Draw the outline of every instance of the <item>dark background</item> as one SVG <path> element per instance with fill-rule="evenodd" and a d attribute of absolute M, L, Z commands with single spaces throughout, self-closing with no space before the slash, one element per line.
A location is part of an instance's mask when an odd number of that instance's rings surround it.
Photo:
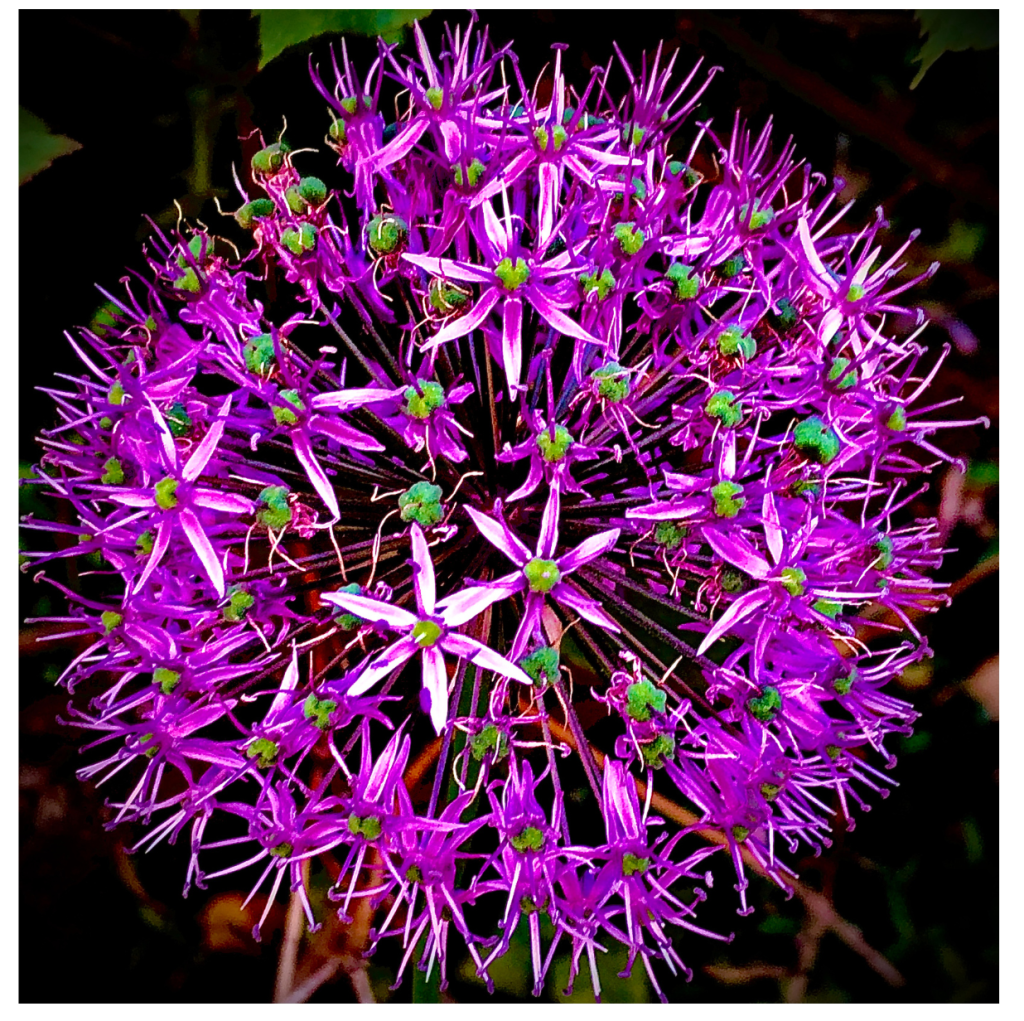
<path fill-rule="evenodd" d="M 794 899 L 755 878 L 751 918 L 736 918 L 727 866 L 716 872 L 722 887 L 700 913 L 701 925 L 737 934 L 730 947 L 680 935 L 676 945 L 696 974 L 691 984 L 665 982 L 670 998 L 681 1001 L 994 1001 L 998 999 L 998 548 L 997 225 L 998 51 L 946 53 L 912 92 L 919 27 L 911 12 L 504 12 L 483 14 L 496 43 L 513 39 L 528 83 L 550 56 L 550 43 L 570 43 L 564 64 L 569 80 L 583 86 L 590 65 L 609 61 L 613 37 L 634 64 L 663 38 L 685 74 L 700 52 L 722 68 L 698 111 L 725 132 L 737 107 L 758 128 L 769 115 L 815 168 L 847 179 L 845 196 L 858 199 L 847 222 L 861 224 L 882 204 L 892 225 L 891 245 L 917 227 L 923 233 L 908 254 L 912 271 L 940 258 L 944 269 L 912 295 L 938 323 L 924 335 L 935 351 L 947 340 L 956 347 L 932 389 L 933 400 L 965 394 L 958 417 L 991 416 L 993 428 L 945 432 L 939 444 L 970 461 L 966 475 L 940 467 L 914 514 L 939 514 L 951 549 L 941 575 L 958 593 L 953 605 L 924 623 L 936 657 L 903 678 L 895 694 L 912 699 L 923 715 L 914 738 L 902 742 L 897 787 L 822 859 L 802 861 L 799 871 L 903 978 L 898 986 Z M 53 420 L 48 401 L 32 391 L 55 371 L 78 371 L 62 332 L 90 320 L 101 300 L 92 284 L 115 288 L 127 265 L 142 267 L 137 245 L 146 235 L 145 213 L 167 228 L 177 220 L 174 199 L 217 232 L 232 233 L 213 207 L 214 194 L 236 208 L 229 165 L 246 161 L 257 143 L 238 141 L 256 126 L 275 138 L 286 115 L 291 145 L 321 145 L 328 116 L 305 71 L 307 52 L 329 66 L 326 39 L 315 40 L 256 72 L 258 24 L 244 12 L 113 11 L 21 11 L 21 104 L 83 145 L 20 188 L 20 456 L 28 465 L 39 457 L 32 436 Z M 76 734 L 55 723 L 68 698 L 52 682 L 74 651 L 66 642 L 35 644 L 40 631 L 24 629 L 21 644 L 21 1001 L 268 1001 L 272 996 L 281 918 L 256 947 L 237 908 L 248 887 L 234 875 L 181 899 L 188 848 L 162 846 L 150 856 L 130 858 L 121 848 L 134 834 L 103 832 L 103 792 L 77 782 Z M 525 997 L 527 960 L 510 954 L 495 971 L 499 1000 Z M 602 969 L 608 999 L 646 1000 L 651 994 L 638 963 L 630 982 L 619 982 L 609 961 Z M 381 950 L 369 973 L 377 997 L 408 1001 L 411 984 L 388 994 L 390 958 Z M 23 616 L 61 611 L 41 588 L 22 578 Z M 304 157 L 303 170 L 342 186 L 330 152 Z M 344 979 L 319 989 L 314 1000 L 352 1000 L 352 987 Z M 465 1001 L 483 994 L 455 968 L 450 997 Z M 355 38 L 349 48 L 365 70 L 373 44 Z M 425 20 L 427 36 L 436 45 L 443 15 Z M 576 993 L 590 999 L 586 967 Z M 557 998 L 562 985 L 551 980 L 544 998 Z M 21 512 L 40 508 L 26 495 Z"/>

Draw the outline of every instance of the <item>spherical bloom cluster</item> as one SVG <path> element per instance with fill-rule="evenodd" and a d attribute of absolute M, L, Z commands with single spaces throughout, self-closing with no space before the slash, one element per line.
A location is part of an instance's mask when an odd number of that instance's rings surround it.
<path fill-rule="evenodd" d="M 828 846 L 833 817 L 886 790 L 892 734 L 908 734 L 916 713 L 884 686 L 929 649 L 912 618 L 943 603 L 934 521 L 904 521 L 918 479 L 944 457 L 931 438 L 946 425 L 923 397 L 941 359 L 889 326 L 911 281 L 896 282 L 906 245 L 884 255 L 881 214 L 856 234 L 838 231 L 837 191 L 762 132 L 735 123 L 725 142 L 705 123 L 674 149 L 712 74 L 695 69 L 680 83 L 660 53 L 638 73 L 620 56 L 577 91 L 563 80 L 560 48 L 539 87 L 527 87 L 514 56 L 472 29 L 452 32 L 436 58 L 416 26 L 417 59 L 385 46 L 364 80 L 343 55 L 330 83 L 311 73 L 331 112 L 326 138 L 344 173 L 329 183 L 301 173 L 303 155 L 278 139 L 255 156 L 234 218 L 252 239 L 245 256 L 207 228 L 156 236 L 146 252 L 150 272 L 110 299 L 114 324 L 70 339 L 88 372 L 49 387 L 61 421 L 44 435 L 39 477 L 67 505 L 60 521 L 28 521 L 59 547 L 29 554 L 30 562 L 89 557 L 101 566 L 68 596 L 67 633 L 87 639 L 61 681 L 84 695 L 68 709 L 95 759 L 80 775 L 111 786 L 112 825 L 130 820 L 146 828 L 138 848 L 187 835 L 192 850 L 186 889 L 258 862 L 269 905 L 285 878 L 315 929 L 326 912 L 368 897 L 378 912 L 370 943 L 401 943 L 400 980 L 411 962 L 446 979 L 452 954 L 468 954 L 483 979 L 521 924 L 529 931 L 535 992 L 561 947 L 576 978 L 585 951 L 596 996 L 603 952 L 618 941 L 660 987 L 656 967 L 687 973 L 673 940 L 681 931 L 714 937 L 694 923 L 712 851 L 732 855 L 740 913 L 747 913 L 745 860 L 785 887 L 794 874 L 779 854 Z M 687 807 L 720 844 L 654 824 L 653 792 Z M 336 907 L 310 896 L 309 862 L 325 862 Z M 888 610 L 877 645 L 857 637 L 865 606 Z M 397 122 L 387 123 L 384 84 L 400 94 Z M 629 79 L 621 98 L 608 93 L 613 70 Z"/>

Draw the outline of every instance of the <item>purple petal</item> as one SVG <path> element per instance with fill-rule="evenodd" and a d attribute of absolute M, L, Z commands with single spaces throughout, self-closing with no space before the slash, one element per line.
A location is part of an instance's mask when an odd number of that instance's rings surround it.
<path fill-rule="evenodd" d="M 765 585 L 755 590 L 742 596 L 733 603 L 713 626 L 699 646 L 697 652 L 701 656 L 709 647 L 731 627 L 755 613 L 762 606 L 772 599 L 771 592 Z"/>
<path fill-rule="evenodd" d="M 532 684 L 532 680 L 517 666 L 480 642 L 461 634 L 449 633 L 442 640 L 440 644 L 446 651 L 455 656 L 466 659 L 478 666 L 495 672 L 524 684 Z"/>
<path fill-rule="evenodd" d="M 714 551 L 734 566 L 756 578 L 761 579 L 767 576 L 771 568 L 767 560 L 762 556 L 745 540 L 735 535 L 730 535 L 710 527 L 705 527 L 703 531 L 705 540 Z"/>
<path fill-rule="evenodd" d="M 558 535 L 560 507 L 559 487 L 556 482 L 551 488 L 543 514 L 537 546 L 537 558 L 551 559 L 558 542 Z"/>
<path fill-rule="evenodd" d="M 437 646 L 423 649 L 423 690 L 429 694 L 429 713 L 436 732 L 441 734 L 447 721 L 448 701 L 448 677 L 443 654 Z"/>
<path fill-rule="evenodd" d="M 521 330 L 522 326 L 522 302 L 520 298 L 510 298 L 505 301 L 503 315 L 502 351 L 504 368 L 510 396 L 513 400 L 518 389 L 521 372 L 522 352 Z"/>
<path fill-rule="evenodd" d="M 148 557 L 145 568 L 134 588 L 134 592 L 139 592 L 152 573 L 161 561 L 167 549 L 173 529 L 173 518 L 169 515 L 165 515 L 159 524 L 152 548 Z"/>
<path fill-rule="evenodd" d="M 600 604 L 581 593 L 571 582 L 559 582 L 551 591 L 551 595 L 559 602 L 573 609 L 585 619 L 606 629 L 616 633 L 620 631 L 619 626 L 600 608 Z"/>
<path fill-rule="evenodd" d="M 252 512 L 254 508 L 253 502 L 238 494 L 219 492 L 215 490 L 204 488 L 197 488 L 192 491 L 191 500 L 196 506 L 228 513 L 248 514 Z"/>
<path fill-rule="evenodd" d="M 337 606 L 344 610 L 372 623 L 384 624 L 397 629 L 411 629 L 419 619 L 406 609 L 370 597 L 342 592 L 321 593 L 321 601 Z"/>
<path fill-rule="evenodd" d="M 214 452 L 223 434 L 226 423 L 225 419 L 231 408 L 231 396 L 229 395 L 225 400 L 219 411 L 216 419 L 207 433 L 188 459 L 181 473 L 182 480 L 188 482 L 194 481 L 203 471 Z"/>
<path fill-rule="evenodd" d="M 627 509 L 626 516 L 632 520 L 645 520 L 649 521 L 670 520 L 684 520 L 698 515 L 707 509 L 707 501 L 700 498 L 693 498 L 677 502 L 661 501 L 640 507 Z"/>
<path fill-rule="evenodd" d="M 340 513 L 333 487 L 313 454 L 308 436 L 299 428 L 292 433 L 293 444 L 296 456 L 305 469 L 314 488 L 321 497 L 331 513 L 333 519 L 340 518 Z"/>
<path fill-rule="evenodd" d="M 437 607 L 446 625 L 450 627 L 457 627 L 474 618 L 488 606 L 521 590 L 526 586 L 526 579 L 520 570 L 513 573 L 483 584 L 468 586 L 459 592 L 445 597 L 438 602 Z"/>
<path fill-rule="evenodd" d="M 766 541 L 773 560 L 777 564 L 781 563 L 784 545 L 783 534 L 781 529 L 780 520 L 773 493 L 767 492 L 763 498 L 762 509 Z"/>
<path fill-rule="evenodd" d="M 470 204 L 470 208 L 473 209 L 483 204 L 485 209 L 489 204 L 487 200 L 500 191 L 503 186 L 507 187 L 516 181 L 531 165 L 536 157 L 533 149 L 527 149 L 521 152 L 508 163 L 498 176 L 483 187 Z M 507 240 L 501 243 L 506 244 Z"/>
<path fill-rule="evenodd" d="M 538 286 L 530 289 L 529 295 L 531 303 L 541 316 L 553 327 L 561 333 L 574 338 L 601 346 L 606 346 L 607 342 L 593 335 L 556 308 L 552 302 Z"/>
<path fill-rule="evenodd" d="M 435 611 L 436 590 L 435 575 L 431 557 L 423 531 L 417 521 L 411 524 L 411 539 L 413 559 L 415 565 L 413 582 L 418 607 L 422 615 L 433 615 Z"/>
<path fill-rule="evenodd" d="M 530 593 L 526 595 L 523 617 L 513 642 L 509 655 L 510 659 L 517 660 L 522 656 L 534 632 L 539 625 L 544 604 L 544 597 L 538 593 Z"/>
<path fill-rule="evenodd" d="M 335 391 L 314 396 L 310 402 L 311 408 L 315 410 L 331 409 L 337 411 L 344 411 L 370 404 L 392 400 L 404 393 L 405 387 L 400 387 L 392 390 L 372 387 L 363 387 Z"/>
<path fill-rule="evenodd" d="M 182 506 L 178 512 L 179 520 L 191 544 L 202 563 L 205 570 L 219 597 L 223 598 L 225 591 L 223 569 L 214 549 L 194 512 L 190 508 Z"/>
<path fill-rule="evenodd" d="M 410 637 L 406 637 L 399 640 L 379 655 L 362 670 L 356 679 L 346 692 L 347 696 L 356 696 L 364 693 L 380 680 L 405 663 L 421 650 L 417 642 Z"/>
<path fill-rule="evenodd" d="M 515 536 L 502 521 L 495 520 L 467 505 L 465 509 L 482 535 L 509 558 L 514 563 L 521 567 L 534 556 L 522 541 Z"/>
<path fill-rule="evenodd" d="M 431 256 L 408 253 L 403 253 L 403 259 L 425 270 L 435 276 L 449 280 L 494 285 L 494 276 L 493 271 L 482 269 L 473 265 Z"/>
<path fill-rule="evenodd" d="M 443 328 L 426 343 L 422 347 L 423 352 L 432 350 L 443 343 L 466 335 L 482 324 L 501 297 L 501 293 L 497 287 L 492 287 L 481 295 L 470 311 L 464 316 L 453 321 Z"/>
<path fill-rule="evenodd" d="M 321 414 L 315 414 L 310 417 L 309 422 L 310 431 L 325 435 L 337 441 L 344 447 L 350 447 L 361 450 L 372 451 L 382 451 L 386 448 L 377 440 L 371 436 L 345 423 L 335 419 L 331 419 Z"/>
<path fill-rule="evenodd" d="M 587 539 L 574 550 L 562 557 L 557 561 L 561 574 L 565 575 L 610 550 L 614 547 L 622 530 L 616 528 L 598 534 Z"/>

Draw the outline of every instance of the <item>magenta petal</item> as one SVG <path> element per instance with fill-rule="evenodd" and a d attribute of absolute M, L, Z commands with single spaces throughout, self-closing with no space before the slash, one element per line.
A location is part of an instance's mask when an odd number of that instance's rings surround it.
<path fill-rule="evenodd" d="M 520 298 L 510 298 L 505 301 L 503 315 L 502 356 L 510 398 L 514 399 L 519 386 L 522 358 L 522 342 L 521 338 L 522 320 L 522 302 Z"/>
<path fill-rule="evenodd" d="M 413 581 L 418 608 L 423 615 L 433 615 L 435 611 L 436 588 L 434 568 L 422 527 L 414 521 L 411 526 L 411 541 L 414 564 L 414 577 Z"/>
<path fill-rule="evenodd" d="M 450 632 L 442 640 L 440 644 L 445 651 L 457 657 L 466 659 L 478 666 L 495 672 L 524 684 L 532 684 L 532 680 L 520 668 L 485 645 L 465 635 Z"/>
<path fill-rule="evenodd" d="M 432 350 L 441 344 L 466 335 L 483 323 L 501 297 L 499 289 L 492 287 L 481 295 L 470 311 L 464 316 L 453 321 L 443 328 L 427 342 L 422 346 L 424 351 Z"/>
<path fill-rule="evenodd" d="M 254 510 L 254 504 L 248 499 L 238 494 L 222 492 L 205 488 L 197 488 L 192 491 L 191 500 L 197 506 L 226 513 L 249 514 Z"/>
<path fill-rule="evenodd" d="M 593 335 L 556 308 L 549 298 L 538 288 L 532 288 L 530 294 L 531 303 L 541 316 L 553 327 L 561 333 L 574 338 L 601 346 L 606 346 L 607 342 Z"/>
<path fill-rule="evenodd" d="M 186 535 L 203 565 L 205 570 L 219 597 L 223 598 L 225 591 L 223 569 L 214 549 L 194 512 L 189 507 L 180 507 L 178 514 L 179 520 Z"/>
<path fill-rule="evenodd" d="M 585 619 L 612 632 L 619 632 L 621 628 L 601 609 L 600 604 L 586 596 L 570 582 L 560 582 L 551 590 L 551 596 L 561 603 L 576 611 Z"/>
<path fill-rule="evenodd" d="M 429 712 L 432 724 L 438 734 L 442 733 L 447 722 L 448 704 L 448 677 L 443 654 L 437 646 L 423 649 L 423 688 L 429 693 L 430 703 Z"/>
<path fill-rule="evenodd" d="M 523 617 L 514 639 L 508 658 L 514 661 L 519 659 L 524 653 L 526 648 L 539 625 L 544 604 L 544 597 L 537 593 L 528 593 L 526 597 Z"/>
<path fill-rule="evenodd" d="M 511 503 L 530 495 L 539 486 L 543 476 L 543 470 L 539 457 L 530 457 L 528 477 L 520 487 L 507 497 L 507 502 Z M 499 455 L 498 460 L 503 460 L 503 456 Z M 511 456 L 506 460 L 512 460 Z M 530 440 L 531 446 L 534 441 Z"/>
<path fill-rule="evenodd" d="M 537 558 L 551 559 L 557 546 L 559 530 L 560 496 L 557 480 L 551 488 L 542 517 L 540 532 L 537 545 Z"/>
<path fill-rule="evenodd" d="M 773 494 L 769 492 L 764 495 L 762 506 L 762 512 L 766 539 L 769 551 L 775 564 L 781 563 L 784 545 L 784 541 L 778 512 Z"/>
<path fill-rule="evenodd" d="M 316 414 L 309 417 L 309 430 L 324 435 L 339 442 L 343 447 L 349 447 L 361 450 L 379 452 L 385 449 L 384 445 L 371 436 L 339 420 L 329 418 L 321 414 Z"/>
<path fill-rule="evenodd" d="M 449 280 L 493 285 L 495 280 L 493 272 L 473 265 L 431 256 L 408 253 L 403 253 L 403 259 L 425 270 L 433 275 Z"/>
<path fill-rule="evenodd" d="M 521 152 L 508 163 L 496 178 L 486 184 L 478 193 L 470 203 L 470 208 L 474 209 L 483 204 L 488 205 L 487 200 L 498 193 L 503 187 L 507 187 L 514 183 L 531 165 L 536 157 L 533 150 L 529 148 Z M 508 241 L 502 240 L 500 244 L 504 245 Z"/>
<path fill-rule="evenodd" d="M 437 607 L 446 625 L 450 627 L 457 627 L 474 618 L 488 606 L 521 590 L 526 586 L 526 579 L 520 570 L 484 584 L 468 586 L 459 592 L 445 597 L 438 602 Z"/>
<path fill-rule="evenodd" d="M 335 391 L 316 395 L 310 400 L 310 405 L 313 410 L 320 410 L 329 409 L 337 411 L 344 411 L 370 404 L 392 400 L 404 393 L 405 388 L 386 389 L 371 387 L 363 387 Z"/>
<path fill-rule="evenodd" d="M 400 639 L 373 660 L 359 673 L 358 677 L 345 693 L 350 696 L 361 695 L 394 670 L 408 662 L 420 649 L 419 645 L 410 637 Z"/>
<path fill-rule="evenodd" d="M 769 562 L 762 556 L 745 540 L 736 535 L 730 535 L 714 528 L 707 527 L 703 530 L 705 540 L 718 555 L 751 576 L 760 579 L 766 577 L 770 570 Z"/>
<path fill-rule="evenodd" d="M 164 515 L 158 526 L 152 549 L 147 559 L 145 568 L 134 588 L 134 592 L 139 592 L 154 570 L 160 563 L 167 549 L 173 529 L 173 518 L 169 515 Z"/>
<path fill-rule="evenodd" d="M 699 498 L 693 498 L 679 502 L 662 501 L 636 508 L 628 508 L 626 514 L 627 518 L 634 520 L 658 521 L 665 520 L 684 520 L 698 515 L 707 509 L 707 501 Z"/>
<path fill-rule="evenodd" d="M 324 501 L 334 519 L 338 518 L 340 513 L 332 485 L 313 454 L 308 436 L 300 428 L 292 433 L 293 444 L 296 456 L 305 469 L 314 488 Z"/>
<path fill-rule="evenodd" d="M 514 563 L 521 567 L 534 556 L 526 545 L 514 535 L 502 521 L 497 521 L 467 505 L 465 509 L 482 535 L 509 558 Z"/>
<path fill-rule="evenodd" d="M 417 622 L 418 618 L 406 609 L 366 596 L 341 592 L 321 593 L 321 601 L 337 606 L 346 611 L 365 620 L 380 624 L 386 624 L 394 628 L 411 629 Z"/>
<path fill-rule="evenodd" d="M 559 559 L 558 563 L 560 574 L 565 575 L 614 548 L 618 540 L 621 530 L 616 528 L 598 534 L 587 539 L 574 550 Z"/>
<path fill-rule="evenodd" d="M 699 646 L 697 651 L 700 656 L 720 637 L 734 625 L 750 616 L 771 599 L 771 593 L 767 586 L 763 586 L 742 596 L 733 603 L 713 626 Z"/>
<path fill-rule="evenodd" d="M 212 456 L 223 434 L 226 423 L 225 419 L 231 408 L 231 397 L 228 396 L 219 410 L 217 418 L 212 425 L 203 439 L 193 452 L 182 470 L 181 476 L 184 481 L 189 482 L 193 481 L 200 475 Z"/>

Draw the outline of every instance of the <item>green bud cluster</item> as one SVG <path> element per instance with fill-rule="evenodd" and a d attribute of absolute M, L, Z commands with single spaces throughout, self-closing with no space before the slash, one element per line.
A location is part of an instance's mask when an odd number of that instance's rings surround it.
<path fill-rule="evenodd" d="M 398 497 L 401 519 L 406 522 L 415 521 L 423 527 L 429 527 L 437 524 L 445 517 L 441 500 L 442 492 L 441 487 L 422 481 L 415 484 Z"/>

